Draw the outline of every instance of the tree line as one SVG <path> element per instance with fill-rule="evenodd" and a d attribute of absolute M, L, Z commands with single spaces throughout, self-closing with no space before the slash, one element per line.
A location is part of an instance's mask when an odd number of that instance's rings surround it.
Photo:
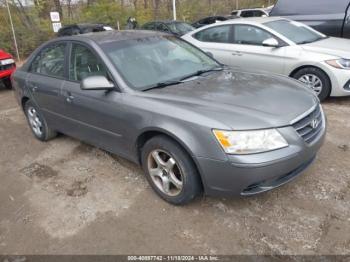
<path fill-rule="evenodd" d="M 115 28 L 119 25 L 122 30 L 125 25 L 128 17 L 135 17 L 140 25 L 151 20 L 164 19 L 172 19 L 172 0 L 7 0 L 11 12 L 17 39 L 20 55 L 21 57 L 25 58 L 37 47 L 42 43 L 55 36 L 53 32 L 49 14 L 52 11 L 60 12 L 62 24 L 65 25 L 75 23 L 102 23 L 107 24 Z M 273 4 L 276 0 L 176 0 L 177 10 L 177 19 L 191 23 L 203 17 L 211 15 L 229 15 L 231 11 L 237 8 L 256 7 L 268 6 L 269 4 Z M 5 50 L 13 54 L 15 53 L 9 18 L 8 15 L 5 0 L 0 0 L 0 48 Z"/>

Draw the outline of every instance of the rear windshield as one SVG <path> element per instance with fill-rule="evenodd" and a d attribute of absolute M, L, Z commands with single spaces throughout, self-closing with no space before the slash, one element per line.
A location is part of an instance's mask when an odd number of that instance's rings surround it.
<path fill-rule="evenodd" d="M 278 0 L 270 15 L 273 16 L 281 16 L 302 15 L 306 15 L 329 14 L 335 14 L 342 13 L 344 14 L 347 7 L 350 1 L 348 0 L 292 0 L 294 1 L 288 0 Z"/>

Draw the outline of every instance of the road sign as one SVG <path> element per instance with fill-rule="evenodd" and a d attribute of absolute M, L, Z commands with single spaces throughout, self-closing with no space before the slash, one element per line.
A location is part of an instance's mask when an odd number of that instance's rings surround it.
<path fill-rule="evenodd" d="M 59 22 L 55 22 L 57 23 L 52 23 L 53 29 L 53 30 L 56 34 L 62 26 L 63 25 Z"/>
<path fill-rule="evenodd" d="M 52 22 L 60 22 L 60 16 L 59 12 L 50 12 L 50 17 Z"/>

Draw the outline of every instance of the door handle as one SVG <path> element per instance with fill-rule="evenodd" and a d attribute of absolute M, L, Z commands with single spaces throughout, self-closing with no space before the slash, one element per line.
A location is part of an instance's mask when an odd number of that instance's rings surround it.
<path fill-rule="evenodd" d="M 66 94 L 68 95 L 66 98 L 66 102 L 71 103 L 73 102 L 74 98 L 74 96 L 70 93 Z"/>
<path fill-rule="evenodd" d="M 235 51 L 231 54 L 234 56 L 242 56 L 243 54 L 243 53 L 239 51 Z"/>
<path fill-rule="evenodd" d="M 36 86 L 32 86 L 32 92 L 35 93 L 38 89 L 38 87 Z"/>

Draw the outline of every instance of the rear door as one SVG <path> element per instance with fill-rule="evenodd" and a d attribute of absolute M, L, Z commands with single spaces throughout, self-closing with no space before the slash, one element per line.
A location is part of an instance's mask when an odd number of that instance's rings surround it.
<path fill-rule="evenodd" d="M 195 40 L 195 45 L 200 48 L 205 52 L 211 55 L 216 59 L 222 63 L 228 65 L 233 65 L 232 62 L 233 57 L 232 53 L 233 49 L 232 40 L 232 25 L 218 25 L 198 32 L 192 36 Z"/>
<path fill-rule="evenodd" d="M 35 57 L 30 67 L 28 75 L 26 79 L 26 86 L 31 94 L 32 95 L 32 99 L 40 108 L 45 117 L 48 122 L 59 114 L 62 108 L 63 97 L 60 94 L 62 86 L 64 85 L 66 72 L 65 61 L 66 63 L 65 56 L 67 49 L 67 42 L 57 42 L 46 47 Z"/>

